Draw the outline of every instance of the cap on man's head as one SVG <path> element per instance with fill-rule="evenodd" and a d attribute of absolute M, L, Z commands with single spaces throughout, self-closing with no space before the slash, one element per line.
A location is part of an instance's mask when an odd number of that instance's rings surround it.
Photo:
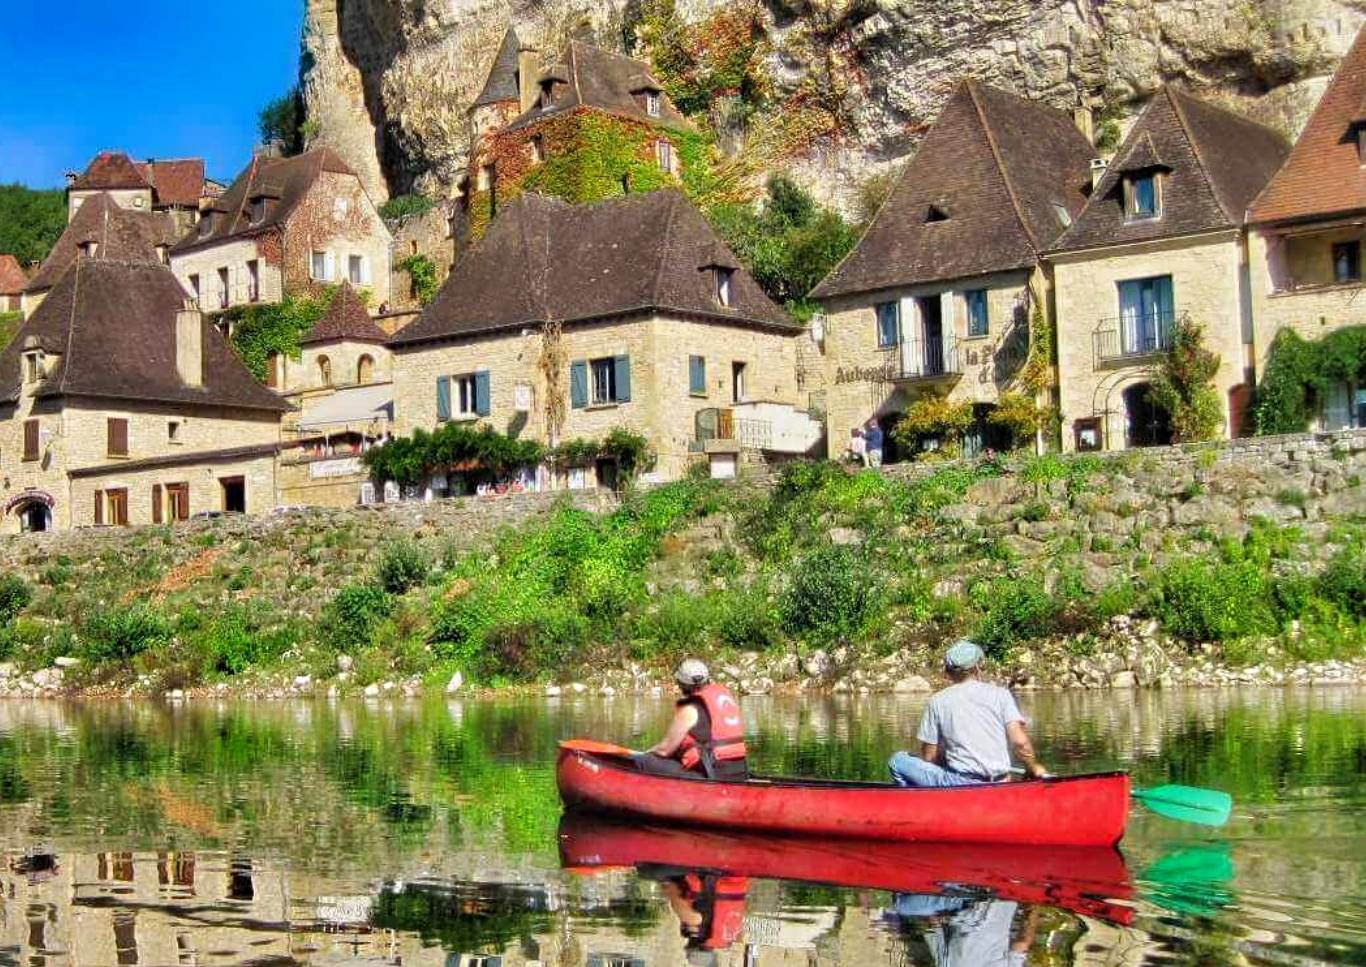
<path fill-rule="evenodd" d="M 678 667 L 675 674 L 675 679 L 680 686 L 686 687 L 699 687 L 706 684 L 710 678 L 709 668 L 701 661 L 696 659 L 685 659 Z"/>
<path fill-rule="evenodd" d="M 969 639 L 961 639 L 948 649 L 945 655 L 945 667 L 952 670 L 967 670 L 977 667 L 985 658 L 985 653 L 979 645 Z"/>

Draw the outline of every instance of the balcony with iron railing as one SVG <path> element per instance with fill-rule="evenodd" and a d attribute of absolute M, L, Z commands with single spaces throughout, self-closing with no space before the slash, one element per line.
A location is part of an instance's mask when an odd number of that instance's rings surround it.
<path fill-rule="evenodd" d="M 910 338 L 884 350 L 887 358 L 886 371 L 893 381 L 931 381 L 955 379 L 962 375 L 961 355 L 957 338 L 952 336 L 934 339 Z"/>
<path fill-rule="evenodd" d="M 1102 319 L 1093 334 L 1095 357 L 1098 364 L 1113 364 L 1133 361 L 1167 352 L 1172 348 L 1173 336 L 1177 323 L 1186 320 L 1187 312 L 1171 310 L 1147 312 L 1113 318 Z"/>

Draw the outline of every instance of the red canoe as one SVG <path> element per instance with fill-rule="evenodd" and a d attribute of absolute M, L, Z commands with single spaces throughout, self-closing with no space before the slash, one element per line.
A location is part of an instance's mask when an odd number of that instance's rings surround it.
<path fill-rule="evenodd" d="M 788 779 L 752 779 L 747 782 L 726 782 L 687 777 L 665 777 L 643 774 L 621 760 L 562 748 L 557 765 L 557 781 L 562 800 L 571 807 L 656 821 L 721 827 L 733 831 L 749 830 L 882 840 L 1031 845 L 1115 846 L 1123 836 L 1129 805 L 1130 783 L 1126 773 L 1107 773 L 1064 778 L 935 789 L 903 788 L 889 784 Z"/>
<path fill-rule="evenodd" d="M 1121 924 L 1133 922 L 1132 885 L 1123 856 L 1111 847 L 1052 847 L 841 840 L 837 842 L 765 834 L 619 824 L 610 820 L 571 814 L 561 819 L 560 838 L 561 865 L 580 872 L 629 867 L 666 867 L 753 878 L 813 883 L 905 893 L 936 894 L 984 891 L 997 898 L 1055 907 Z"/>

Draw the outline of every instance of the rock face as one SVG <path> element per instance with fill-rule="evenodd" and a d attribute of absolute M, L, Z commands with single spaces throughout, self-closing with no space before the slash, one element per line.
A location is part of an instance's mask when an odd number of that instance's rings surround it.
<path fill-rule="evenodd" d="M 1244 111 L 1292 135 L 1297 133 L 1333 68 L 1365 19 L 1365 0 L 857 0 L 677 0 L 678 14 L 694 23 L 739 7 L 759 34 L 771 105 L 800 90 L 837 91 L 839 128 L 785 155 L 781 163 L 827 198 L 846 199 L 865 176 L 905 156 L 961 77 L 967 75 L 1070 110 L 1080 106 L 1126 113 L 1164 81 L 1182 81 L 1193 91 Z M 511 21 L 524 40 L 553 51 L 570 31 L 586 21 L 600 45 L 619 48 L 639 17 L 643 0 L 307 0 L 303 67 L 309 118 L 317 123 L 317 139 L 336 148 L 353 165 L 377 200 L 415 189 L 447 196 L 464 167 L 468 141 L 464 110 L 478 89 L 502 32 Z M 746 129 L 722 139 L 729 149 L 745 144 Z M 752 134 L 763 123 L 764 107 L 743 126 Z"/>

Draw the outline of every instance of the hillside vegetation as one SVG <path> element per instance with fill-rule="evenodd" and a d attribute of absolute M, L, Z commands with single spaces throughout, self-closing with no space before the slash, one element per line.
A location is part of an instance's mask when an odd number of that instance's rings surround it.
<path fill-rule="evenodd" d="M 68 223 L 65 193 L 59 189 L 47 190 L 31 189 L 18 184 L 0 185 L 0 254 L 13 254 L 23 266 L 44 260 Z"/>

